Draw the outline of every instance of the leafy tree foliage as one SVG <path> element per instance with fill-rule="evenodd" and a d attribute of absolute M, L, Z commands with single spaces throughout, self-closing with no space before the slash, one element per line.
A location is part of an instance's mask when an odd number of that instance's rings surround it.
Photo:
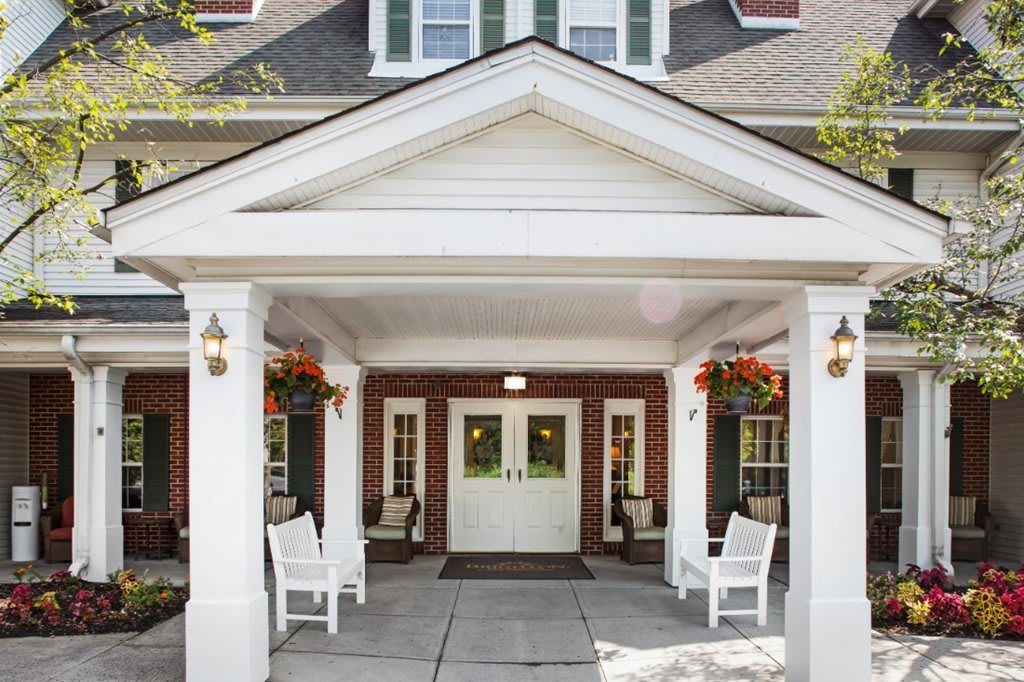
<path fill-rule="evenodd" d="M 969 226 L 967 233 L 947 246 L 942 262 L 889 288 L 883 295 L 900 331 L 921 344 L 920 352 L 944 367 L 943 378 L 954 382 L 976 379 L 983 393 L 1000 398 L 1024 388 L 1024 292 L 1010 293 L 1008 286 L 1022 277 L 1020 260 L 1024 239 L 1024 180 L 1017 166 L 1022 150 L 1018 145 L 1002 154 L 1006 171 L 985 179 L 980 197 L 966 197 L 953 202 L 934 199 L 925 203 Z M 855 66 L 852 72 L 844 77 L 819 125 L 819 139 L 830 147 L 823 157 L 833 163 L 851 167 L 865 179 L 885 181 L 884 162 L 894 160 L 899 137 L 906 130 L 893 124 L 892 107 L 908 103 L 909 93 L 919 93 L 913 101 L 934 118 L 966 115 L 970 120 L 1008 110 L 1024 116 L 1024 106 L 1018 93 L 1024 82 L 1024 4 L 1018 0 L 992 0 L 985 9 L 985 20 L 994 42 L 978 52 L 968 51 L 952 67 L 911 72 L 888 55 L 872 51 L 859 41 L 846 51 L 844 58 Z M 961 36 L 949 34 L 943 51 L 961 47 Z"/>
<path fill-rule="evenodd" d="M 247 96 L 266 96 L 283 85 L 265 63 L 222 77 L 196 82 L 176 77 L 174 64 L 164 57 L 151 38 L 174 32 L 177 39 L 190 38 L 199 46 L 210 45 L 214 36 L 196 22 L 191 0 L 120 0 L 115 9 L 93 14 L 81 10 L 82 0 L 64 0 L 70 39 L 60 50 L 28 60 L 0 78 L 0 216 L 0 258 L 9 276 L 0 279 L 0 306 L 25 297 L 38 305 L 55 305 L 72 313 L 74 304 L 70 297 L 51 294 L 32 269 L 14 259 L 11 246 L 22 234 L 43 235 L 48 248 L 34 256 L 38 261 L 70 263 L 81 278 L 94 251 L 89 246 L 90 233 L 98 224 L 95 203 L 102 194 L 111 195 L 117 174 L 87 182 L 82 173 L 89 150 L 115 142 L 144 114 L 156 111 L 191 126 L 199 115 L 213 125 L 222 125 L 227 118 L 245 109 Z M 171 171 L 156 158 L 134 158 L 123 168 L 121 180 L 141 185 L 145 179 Z M 0 0 L 0 50 L 11 27 L 7 2 Z M 222 95 L 228 84 L 236 96 Z"/>

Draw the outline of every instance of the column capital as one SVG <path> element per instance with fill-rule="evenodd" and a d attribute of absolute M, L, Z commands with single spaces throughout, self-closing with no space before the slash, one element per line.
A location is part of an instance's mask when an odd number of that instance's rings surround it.
<path fill-rule="evenodd" d="M 936 382 L 938 372 L 933 369 L 920 369 L 900 373 L 898 377 L 904 390 L 915 387 L 932 387 Z"/>
<path fill-rule="evenodd" d="M 91 383 L 93 379 L 93 375 L 91 371 L 85 372 L 73 366 L 69 366 L 68 369 L 74 383 Z"/>
<path fill-rule="evenodd" d="M 115 384 L 123 386 L 129 371 L 124 368 L 118 368 L 106 366 L 93 366 L 92 371 L 94 382 L 102 382 Z"/>
<path fill-rule="evenodd" d="M 870 311 L 870 298 L 878 293 L 873 287 L 859 286 L 843 286 L 809 285 L 796 290 L 784 300 L 782 306 L 786 319 L 790 321 L 809 314 L 821 314 L 848 315 L 865 314 Z"/>
<path fill-rule="evenodd" d="M 179 288 L 184 295 L 184 307 L 190 311 L 224 311 L 228 310 L 252 312 L 266 322 L 270 307 L 273 303 L 273 296 L 265 290 L 251 282 L 188 282 L 179 284 Z"/>

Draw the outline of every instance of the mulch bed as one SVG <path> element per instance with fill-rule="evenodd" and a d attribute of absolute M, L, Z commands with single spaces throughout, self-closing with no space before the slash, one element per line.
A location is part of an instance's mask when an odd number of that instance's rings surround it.
<path fill-rule="evenodd" d="M 150 597 L 142 599 L 126 597 L 126 591 L 120 583 L 87 583 L 59 572 L 56 580 L 44 580 L 14 584 L 0 584 L 0 638 L 141 632 L 184 612 L 189 595 L 188 590 L 181 587 L 174 587 L 162 582 L 158 584 L 138 582 L 142 587 L 136 595 Z M 137 588 L 128 587 L 129 592 Z"/>

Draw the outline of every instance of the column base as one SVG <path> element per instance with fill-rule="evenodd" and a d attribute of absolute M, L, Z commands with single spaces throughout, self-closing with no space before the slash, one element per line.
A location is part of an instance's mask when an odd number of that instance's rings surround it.
<path fill-rule="evenodd" d="M 124 567 L 124 534 L 122 525 L 114 526 L 94 526 L 90 528 L 89 565 L 83 570 L 81 578 L 90 582 L 105 582 L 108 575 Z"/>
<path fill-rule="evenodd" d="M 678 587 L 680 579 L 680 557 L 676 549 L 679 542 L 683 541 L 682 554 L 695 559 L 708 558 L 708 546 L 707 539 L 709 535 L 707 529 L 703 528 L 683 529 L 666 528 L 665 545 L 666 558 L 664 566 L 665 574 L 664 581 L 674 587 Z M 687 587 L 705 587 L 694 576 L 688 574 Z"/>
<path fill-rule="evenodd" d="M 933 532 L 930 526 L 910 526 L 904 525 L 899 528 L 898 559 L 897 573 L 904 572 L 908 564 L 913 564 L 925 569 L 933 567 L 934 563 L 932 555 L 933 537 Z"/>
<path fill-rule="evenodd" d="M 871 649 L 870 604 L 866 598 L 848 599 L 809 599 L 796 595 L 791 591 L 786 594 L 785 604 L 786 680 L 820 680 L 860 682 L 871 679 Z"/>
<path fill-rule="evenodd" d="M 246 600 L 198 601 L 193 598 L 186 604 L 186 677 L 189 682 L 219 682 L 223 680 L 262 682 L 269 678 L 269 650 L 268 597 L 266 591 L 262 591 Z"/>

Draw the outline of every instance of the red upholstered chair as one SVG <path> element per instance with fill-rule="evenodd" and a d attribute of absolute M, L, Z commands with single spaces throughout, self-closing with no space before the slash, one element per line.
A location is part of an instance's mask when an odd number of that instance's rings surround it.
<path fill-rule="evenodd" d="M 45 560 L 50 563 L 59 562 L 70 562 L 72 557 L 72 535 L 74 524 L 74 497 L 68 497 L 61 504 L 54 508 L 50 515 L 42 517 L 41 526 L 43 537 Z"/>

